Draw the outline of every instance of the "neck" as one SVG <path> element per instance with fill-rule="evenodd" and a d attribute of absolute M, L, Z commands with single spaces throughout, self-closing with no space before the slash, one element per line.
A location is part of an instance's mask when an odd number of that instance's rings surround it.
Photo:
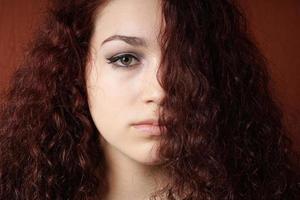
<path fill-rule="evenodd" d="M 138 162 L 129 158 L 117 150 L 112 148 L 104 154 L 106 154 L 108 170 L 107 174 L 108 180 L 109 190 L 105 199 L 106 200 L 148 200 L 152 193 L 156 191 L 162 187 L 166 180 L 163 175 L 164 174 L 159 166 L 160 165 L 146 165 Z"/>

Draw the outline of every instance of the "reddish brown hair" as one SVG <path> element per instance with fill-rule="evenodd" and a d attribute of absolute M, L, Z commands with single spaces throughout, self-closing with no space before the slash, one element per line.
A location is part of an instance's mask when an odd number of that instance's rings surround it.
<path fill-rule="evenodd" d="M 167 130 L 162 139 L 159 154 L 163 162 L 162 166 L 170 178 L 170 184 L 161 191 L 170 193 L 168 199 L 173 199 L 172 194 L 190 200 L 225 199 L 231 200 L 244 199 L 299 199 L 299 176 L 289 157 L 292 153 L 289 139 L 282 122 L 282 113 L 271 95 L 270 80 L 266 67 L 266 61 L 249 37 L 244 17 L 233 3 L 229 0 L 218 1 L 214 0 L 164 0 L 162 4 L 166 27 L 162 31 L 161 44 L 163 55 L 161 66 L 162 75 L 161 84 L 166 94 L 161 105 L 163 111 L 160 117 L 160 123 L 166 125 Z M 50 199 L 102 199 L 108 191 L 105 161 L 99 141 L 100 135 L 93 122 L 88 109 L 86 86 L 84 74 L 88 57 L 89 43 L 93 32 L 95 13 L 106 2 L 98 0 L 56 0 L 50 10 L 49 15 L 33 43 L 24 63 L 15 74 L 1 108 L 0 123 L 0 199 Z"/>

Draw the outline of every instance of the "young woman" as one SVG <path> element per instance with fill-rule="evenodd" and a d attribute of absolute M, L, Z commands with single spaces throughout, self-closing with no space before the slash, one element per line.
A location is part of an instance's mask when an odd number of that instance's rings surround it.
<path fill-rule="evenodd" d="M 160 199 L 216 200 L 261 199 L 299 200 L 299 174 L 291 159 L 292 151 L 282 120 L 282 113 L 272 97 L 264 58 L 250 39 L 243 16 L 231 0 L 110 0 L 58 0 L 53 2 L 46 21 L 37 35 L 23 65 L 15 74 L 1 108 L 0 135 L 0 200 L 58 200 L 77 199 L 133 200 Z"/>

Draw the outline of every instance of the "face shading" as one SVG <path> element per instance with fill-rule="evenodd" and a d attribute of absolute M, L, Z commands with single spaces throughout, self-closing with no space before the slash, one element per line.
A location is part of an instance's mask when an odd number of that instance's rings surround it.
<path fill-rule="evenodd" d="M 159 104 L 165 94 L 158 81 L 158 68 L 160 63 L 161 53 L 160 47 L 158 41 L 158 36 L 161 24 L 161 8 L 160 1 L 156 0 L 147 1 L 143 0 L 115 0 L 110 2 L 103 8 L 99 12 L 96 18 L 95 25 L 95 29 L 91 40 L 90 59 L 86 71 L 86 76 L 89 104 L 90 111 L 94 122 L 99 132 L 103 138 L 102 145 L 108 155 L 122 159 L 131 159 L 137 162 L 150 165 L 157 163 L 157 157 L 155 152 L 159 139 L 159 135 L 155 135 L 137 128 L 132 124 L 149 119 L 158 120 Z"/>

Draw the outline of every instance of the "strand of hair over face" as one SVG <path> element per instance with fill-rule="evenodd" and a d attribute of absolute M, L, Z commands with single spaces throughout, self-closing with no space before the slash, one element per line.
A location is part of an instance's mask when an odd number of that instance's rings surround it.
<path fill-rule="evenodd" d="M 175 1 L 164 1 L 163 8 L 166 29 L 161 32 L 162 40 L 163 58 L 160 70 L 163 72 L 161 84 L 166 92 L 166 97 L 162 103 L 165 114 L 161 116 L 160 123 L 166 125 L 167 130 L 162 140 L 160 152 L 161 159 L 165 161 L 165 169 L 171 179 L 172 184 L 165 188 L 182 198 L 191 199 L 299 199 L 299 174 L 290 157 L 296 153 L 291 150 L 291 142 L 287 135 L 287 131 L 282 122 L 283 115 L 272 94 L 266 60 L 255 45 L 247 29 L 246 19 L 233 1 L 191 1 L 187 2 Z"/>

